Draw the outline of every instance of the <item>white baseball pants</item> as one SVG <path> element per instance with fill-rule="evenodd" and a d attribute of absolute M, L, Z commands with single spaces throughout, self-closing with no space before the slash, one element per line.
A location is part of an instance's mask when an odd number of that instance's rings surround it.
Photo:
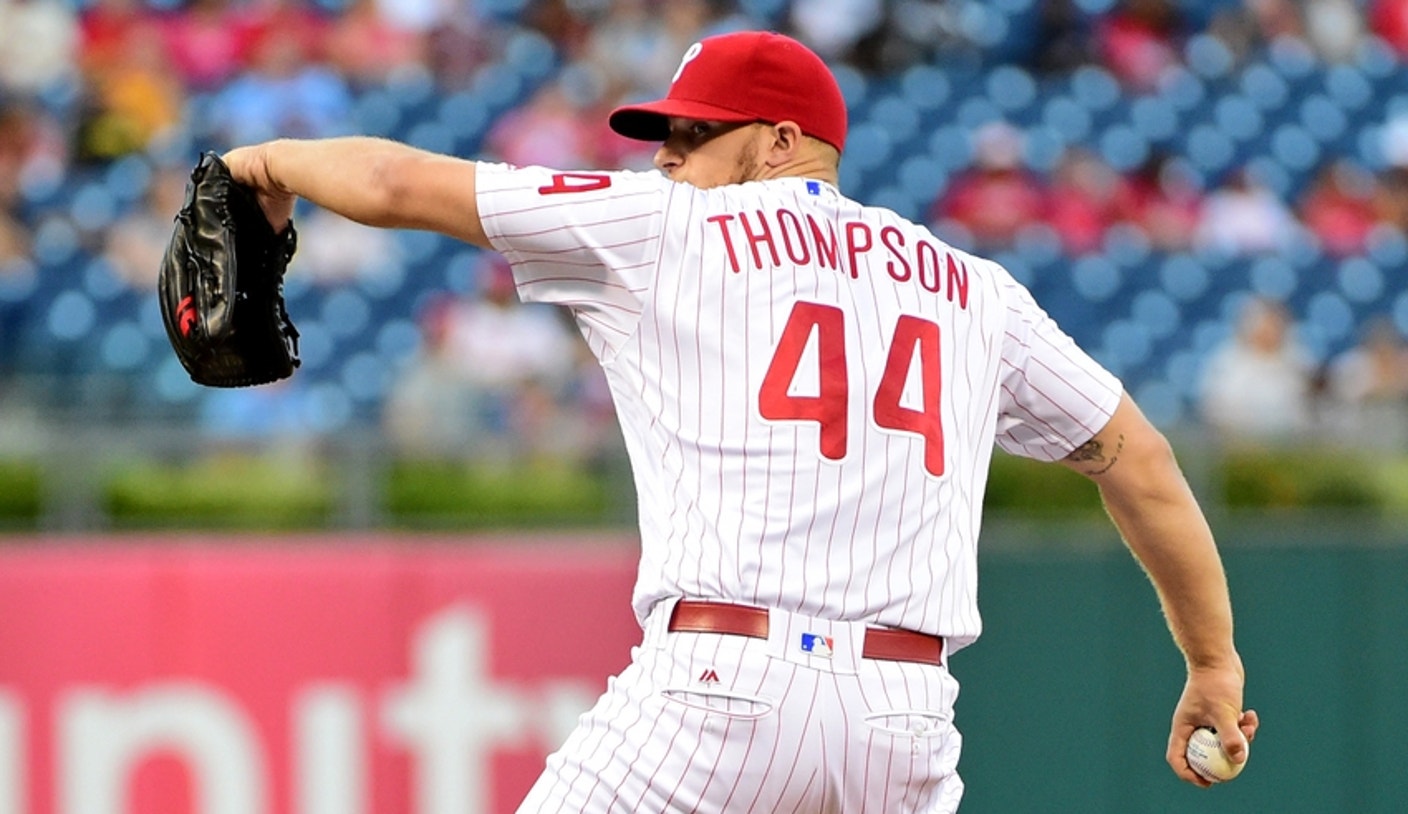
<path fill-rule="evenodd" d="M 673 601 L 660 603 L 648 618 L 642 645 L 634 649 L 632 664 L 610 681 L 606 692 L 557 752 L 548 757 L 546 769 L 519 809 L 519 814 L 609 814 L 834 812 L 887 814 L 956 812 L 964 786 L 956 771 L 962 740 L 951 719 L 959 685 L 944 667 L 860 658 L 863 623 L 839 623 L 771 610 L 767 640 L 727 634 L 667 632 Z"/>

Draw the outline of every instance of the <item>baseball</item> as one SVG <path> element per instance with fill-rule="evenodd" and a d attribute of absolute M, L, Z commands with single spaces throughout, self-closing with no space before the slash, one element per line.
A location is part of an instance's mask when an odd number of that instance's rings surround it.
<path fill-rule="evenodd" d="M 1186 752 L 1188 763 L 1195 772 L 1208 781 L 1215 783 L 1228 781 L 1236 777 L 1245 766 L 1245 762 L 1239 764 L 1232 761 L 1222 747 L 1220 738 L 1214 729 L 1203 727 L 1195 730 L 1189 740 Z"/>

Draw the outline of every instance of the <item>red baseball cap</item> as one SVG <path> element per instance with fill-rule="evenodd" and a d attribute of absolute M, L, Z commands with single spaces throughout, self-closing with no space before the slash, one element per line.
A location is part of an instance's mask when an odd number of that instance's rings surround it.
<path fill-rule="evenodd" d="M 609 116 L 611 129 L 632 139 L 663 142 L 669 134 L 668 117 L 725 122 L 796 122 L 804 133 L 843 150 L 847 132 L 847 109 L 834 75 L 818 55 L 796 40 L 778 33 L 747 31 L 709 37 L 691 46 L 685 53 L 664 100 L 616 108 Z"/>

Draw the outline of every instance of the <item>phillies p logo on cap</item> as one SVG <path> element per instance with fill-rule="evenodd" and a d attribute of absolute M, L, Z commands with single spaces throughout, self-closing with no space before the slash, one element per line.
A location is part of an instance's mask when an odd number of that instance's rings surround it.
<path fill-rule="evenodd" d="M 684 54 L 678 67 L 671 80 L 672 85 L 678 81 L 687 64 L 697 57 L 702 51 L 702 43 L 696 42 L 689 47 Z"/>

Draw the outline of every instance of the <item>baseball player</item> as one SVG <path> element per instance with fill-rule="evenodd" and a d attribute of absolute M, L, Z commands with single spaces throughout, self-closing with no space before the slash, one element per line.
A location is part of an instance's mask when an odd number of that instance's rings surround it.
<path fill-rule="evenodd" d="M 828 67 L 801 43 L 773 33 L 743 32 L 704 39 L 686 51 L 665 100 L 614 110 L 609 124 L 625 136 L 658 142 L 657 173 L 571 171 L 477 163 L 369 138 L 274 142 L 234 150 L 225 157 L 235 177 L 257 188 L 270 221 L 281 227 L 299 196 L 366 224 L 441 232 L 502 253 L 511 263 L 521 298 L 568 307 L 608 378 L 635 475 L 642 551 L 633 605 L 645 634 L 630 663 L 548 763 L 521 812 L 953 812 L 962 793 L 950 657 L 979 637 L 976 552 L 985 480 L 994 443 L 1011 453 L 1061 463 L 1092 478 L 1125 540 L 1151 578 L 1187 667 L 1186 686 L 1174 713 L 1166 758 L 1181 779 L 1205 785 L 1188 767 L 1183 749 L 1195 726 L 1215 726 L 1235 762 L 1244 762 L 1258 716 L 1243 709 L 1243 670 L 1234 645 L 1229 597 L 1214 540 L 1167 444 L 1112 377 L 1077 347 L 1000 265 L 951 246 L 894 213 L 851 201 L 835 187 L 847 131 L 846 104 Z"/>

